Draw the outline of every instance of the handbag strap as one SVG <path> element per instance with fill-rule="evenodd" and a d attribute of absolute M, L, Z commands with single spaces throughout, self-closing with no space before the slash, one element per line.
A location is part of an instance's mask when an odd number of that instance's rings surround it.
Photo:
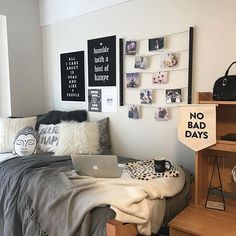
<path fill-rule="evenodd" d="M 231 64 L 225 73 L 225 76 L 228 76 L 229 71 L 232 66 L 232 65 L 236 63 L 236 61 L 232 62 Z"/>

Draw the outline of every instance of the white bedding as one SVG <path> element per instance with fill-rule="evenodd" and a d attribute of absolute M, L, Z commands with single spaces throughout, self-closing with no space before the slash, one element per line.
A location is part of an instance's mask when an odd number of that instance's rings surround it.
<path fill-rule="evenodd" d="M 150 235 L 153 232 L 157 232 L 162 222 L 165 211 L 165 200 L 160 200 L 166 197 L 170 197 L 175 195 L 181 191 L 185 182 L 185 175 L 183 169 L 179 167 L 179 177 L 162 177 L 147 181 L 133 179 L 124 172 L 121 178 L 113 179 L 106 179 L 80 176 L 73 172 L 71 174 L 70 178 L 74 183 L 74 187 L 65 192 L 52 203 L 56 204 L 64 199 L 68 199 L 68 195 L 70 200 L 68 204 L 74 206 L 78 204 L 81 215 L 77 215 L 78 219 L 84 217 L 84 213 L 96 206 L 104 204 L 108 204 L 116 213 L 116 219 L 123 222 L 136 223 L 139 233 L 146 235 Z M 74 205 L 72 199 L 79 193 L 80 198 L 76 198 L 73 200 L 77 203 Z"/>
<path fill-rule="evenodd" d="M 8 153 L 0 153 L 0 163 L 8 159 L 10 159 L 16 156 L 12 153 L 10 152 Z"/>

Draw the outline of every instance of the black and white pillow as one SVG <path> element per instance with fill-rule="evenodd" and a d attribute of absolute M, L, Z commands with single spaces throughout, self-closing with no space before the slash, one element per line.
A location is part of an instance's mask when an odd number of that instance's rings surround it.
<path fill-rule="evenodd" d="M 36 153 L 38 147 L 39 135 L 37 131 L 35 131 L 33 127 L 29 126 L 26 127 L 18 131 L 15 137 L 13 144 L 13 154 L 17 155 L 18 156 L 28 156 Z"/>
<path fill-rule="evenodd" d="M 27 126 L 30 126 L 34 128 L 36 123 L 36 116 L 32 117 L 20 118 L 13 118 L 15 119 L 9 118 L 0 118 L 0 153 L 11 152 L 13 151 L 13 143 L 17 132 Z"/>

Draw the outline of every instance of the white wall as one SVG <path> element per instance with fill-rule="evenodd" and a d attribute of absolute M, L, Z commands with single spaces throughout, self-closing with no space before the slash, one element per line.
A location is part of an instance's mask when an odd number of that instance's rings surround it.
<path fill-rule="evenodd" d="M 10 90 L 9 67 L 8 48 L 7 33 L 7 29 L 6 18 L 7 17 L 0 15 L 0 64 L 0 116 L 9 116 L 11 113 L 11 109 Z"/>
<path fill-rule="evenodd" d="M 232 0 L 223 1 L 218 0 L 134 0 L 129 2 L 82 16 L 70 19 L 51 25 L 42 28 L 43 36 L 44 62 L 44 68 L 46 88 L 46 105 L 48 109 L 59 109 L 66 110 L 87 108 L 87 104 L 78 102 L 64 102 L 60 101 L 60 63 L 59 57 L 60 53 L 81 50 L 85 50 L 85 65 L 87 69 L 87 58 L 86 47 L 88 39 L 112 35 L 116 34 L 119 37 L 125 37 L 131 39 L 138 39 L 164 35 L 186 29 L 190 26 L 194 26 L 195 30 L 194 41 L 193 91 L 212 91 L 213 84 L 216 79 L 224 74 L 227 66 L 236 59 L 236 45 L 235 41 L 236 35 L 235 27 L 236 17 L 235 13 L 236 1 Z M 171 109 L 171 119 L 167 122 L 157 122 L 153 120 L 153 109 L 143 109 L 142 115 L 142 119 L 138 120 L 127 119 L 127 107 L 120 107 L 117 113 L 89 113 L 90 120 L 95 120 L 106 116 L 110 116 L 110 121 L 113 149 L 114 153 L 135 158 L 141 158 L 146 159 L 155 157 L 159 155 L 165 156 L 172 161 L 187 167 L 193 170 L 194 157 L 194 153 L 188 148 L 178 142 L 176 135 L 176 127 L 178 119 L 177 109 Z"/>
<path fill-rule="evenodd" d="M 39 5 L 38 0 L 26 0 L 22 1 L 18 0 L 9 0 L 11 1 L 0 0 L 0 14 L 6 16 L 7 26 L 9 57 L 10 84 L 11 110 L 11 115 L 20 116 L 24 116 L 36 114 L 45 111 L 44 94 L 43 66 L 41 33 L 39 15 Z M 4 104 L 5 100 L 0 99 L 0 104 Z"/>
<path fill-rule="evenodd" d="M 86 0 L 86 2 L 83 0 L 39 0 L 40 10 L 40 18 L 41 26 L 45 26 L 46 25 L 55 23 L 69 18 L 78 16 L 86 14 L 104 8 L 114 5 L 119 4 L 128 0 L 95 0 Z"/>

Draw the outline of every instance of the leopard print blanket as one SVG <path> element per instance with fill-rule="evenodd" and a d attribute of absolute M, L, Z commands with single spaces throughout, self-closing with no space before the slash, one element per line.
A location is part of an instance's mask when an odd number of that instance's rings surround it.
<path fill-rule="evenodd" d="M 154 164 L 154 160 L 143 160 L 145 161 L 140 161 L 130 162 L 125 164 L 125 171 L 127 171 L 131 177 L 136 179 L 143 180 L 148 180 L 157 178 L 162 177 L 178 177 L 179 175 L 179 171 L 176 167 L 172 166 L 171 169 L 162 173 L 159 173 L 155 172 Z"/>

